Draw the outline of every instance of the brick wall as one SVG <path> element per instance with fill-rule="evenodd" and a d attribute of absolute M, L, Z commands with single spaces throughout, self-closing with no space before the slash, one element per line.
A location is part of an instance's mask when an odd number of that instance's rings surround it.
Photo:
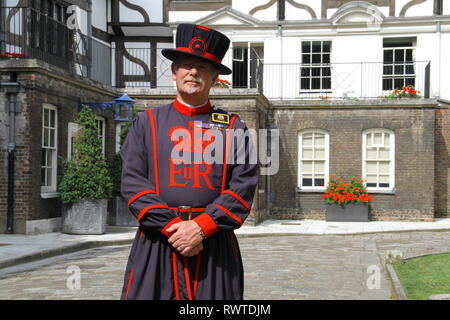
<path fill-rule="evenodd" d="M 440 105 L 436 110 L 435 144 L 435 207 L 436 217 L 449 218 L 450 216 L 450 105 Z"/>
<path fill-rule="evenodd" d="M 306 193 L 297 191 L 298 132 L 304 129 L 315 128 L 328 131 L 330 140 L 329 172 L 349 181 L 353 176 L 362 176 L 362 132 L 367 129 L 376 128 L 384 128 L 392 130 L 395 134 L 395 194 L 372 193 L 374 201 L 370 208 L 369 217 L 373 220 L 432 220 L 434 215 L 434 132 L 435 114 L 434 107 L 425 100 L 421 106 L 416 100 L 413 105 L 408 105 L 409 101 L 402 101 L 397 105 L 389 105 L 387 101 L 371 105 L 369 101 L 364 105 L 348 105 L 344 103 L 333 105 L 326 102 L 309 105 L 279 103 L 274 106 L 274 121 L 280 129 L 280 169 L 278 174 L 272 177 L 272 217 L 295 219 L 303 218 L 312 219 L 325 219 L 325 206 L 321 192 Z"/>
<path fill-rule="evenodd" d="M 18 96 L 22 110 L 16 116 L 16 143 L 15 162 L 14 221 L 15 233 L 24 233 L 24 221 L 31 220 L 52 218 L 61 216 L 62 202 L 57 198 L 43 199 L 40 192 L 41 184 L 42 104 L 48 103 L 57 107 L 58 111 L 58 157 L 67 158 L 68 132 L 68 122 L 74 122 L 78 111 L 78 103 L 83 102 L 101 102 L 110 101 L 120 95 L 114 88 L 103 86 L 91 81 L 69 75 L 60 70 L 53 69 L 38 61 L 34 60 L 37 70 L 29 71 L 25 70 L 17 72 L 17 81 L 24 86 L 25 91 Z M 0 161 L 2 165 L 0 177 L 0 233 L 6 231 L 7 199 L 7 162 L 6 144 L 2 142 L 1 147 Z M 105 111 L 98 109 L 95 113 L 105 118 L 106 152 L 107 158 L 110 159 L 115 151 L 115 126 L 113 112 L 109 110 Z M 5 124 L 8 120 L 7 116 L 0 124 L 0 141 L 7 141 L 7 129 Z M 62 173 L 61 161 L 58 160 L 58 182 Z M 0 96 L 0 105 L 4 105 L 4 97 Z"/>

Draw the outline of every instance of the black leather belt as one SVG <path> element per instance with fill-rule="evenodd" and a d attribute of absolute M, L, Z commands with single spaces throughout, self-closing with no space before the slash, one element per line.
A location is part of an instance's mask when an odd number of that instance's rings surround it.
<path fill-rule="evenodd" d="M 184 221 L 191 220 L 203 213 L 205 212 L 205 208 L 193 208 L 189 206 L 180 206 L 178 207 L 173 207 L 169 208 L 175 210 L 180 218 Z"/>

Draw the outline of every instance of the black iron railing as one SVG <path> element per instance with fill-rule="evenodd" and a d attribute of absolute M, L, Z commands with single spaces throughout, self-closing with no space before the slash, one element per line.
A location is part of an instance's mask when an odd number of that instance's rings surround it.
<path fill-rule="evenodd" d="M 111 84 L 111 50 L 109 46 L 68 27 L 64 24 L 32 8 L 18 7 L 0 7 L 0 55 L 4 58 L 32 58 L 41 60 L 63 69 L 106 84 Z"/>

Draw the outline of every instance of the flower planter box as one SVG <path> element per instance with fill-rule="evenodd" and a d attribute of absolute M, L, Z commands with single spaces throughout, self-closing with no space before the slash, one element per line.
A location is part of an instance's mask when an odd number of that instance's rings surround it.
<path fill-rule="evenodd" d="M 108 224 L 114 226 L 127 226 L 132 227 L 140 225 L 137 220 L 130 211 L 128 207 L 127 203 L 122 197 L 118 196 L 110 200 L 111 208 L 109 211 Z"/>
<path fill-rule="evenodd" d="M 326 211 L 326 221 L 352 222 L 369 222 L 368 215 L 368 205 L 361 203 L 349 203 L 347 204 L 327 204 Z"/>
<path fill-rule="evenodd" d="M 80 201 L 65 206 L 62 216 L 62 232 L 68 234 L 91 235 L 98 235 L 106 233 L 106 226 L 108 213 L 107 208 L 107 199 L 100 199 L 102 200 Z"/>

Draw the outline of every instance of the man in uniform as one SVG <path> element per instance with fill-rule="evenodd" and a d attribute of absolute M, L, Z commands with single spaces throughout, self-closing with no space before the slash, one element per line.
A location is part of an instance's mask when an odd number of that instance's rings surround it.
<path fill-rule="evenodd" d="M 176 49 L 163 49 L 162 54 L 172 61 L 172 76 L 177 88 L 177 97 L 173 102 L 163 107 L 147 109 L 135 118 L 121 150 L 121 156 L 123 161 L 121 191 L 132 214 L 139 220 L 139 227 L 131 249 L 125 274 L 121 299 L 243 299 L 243 269 L 241 256 L 237 240 L 233 230 L 241 226 L 250 212 L 258 179 L 257 162 L 248 160 L 254 156 L 251 139 L 234 143 L 234 131 L 248 132 L 244 123 L 239 117 L 212 106 L 209 99 L 209 91 L 219 74 L 230 74 L 231 70 L 220 63 L 229 47 L 230 40 L 221 33 L 201 25 L 181 24 L 177 28 Z M 237 161 L 238 154 L 243 152 L 245 161 Z M 211 161 L 211 154 L 222 161 Z"/>

